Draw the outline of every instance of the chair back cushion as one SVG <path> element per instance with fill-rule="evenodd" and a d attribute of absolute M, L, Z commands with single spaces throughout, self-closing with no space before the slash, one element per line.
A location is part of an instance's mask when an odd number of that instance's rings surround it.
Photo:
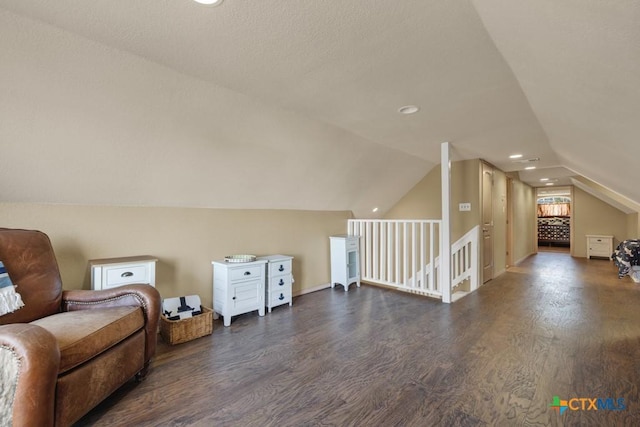
<path fill-rule="evenodd" d="M 27 323 L 59 312 L 61 308 L 62 284 L 56 259 L 48 236 L 40 231 L 24 230 L 0 228 L 0 259 L 4 264 L 11 280 L 16 287 L 16 291 L 20 294 L 25 306 L 13 312 L 0 317 L 0 324 L 19 323 Z"/>

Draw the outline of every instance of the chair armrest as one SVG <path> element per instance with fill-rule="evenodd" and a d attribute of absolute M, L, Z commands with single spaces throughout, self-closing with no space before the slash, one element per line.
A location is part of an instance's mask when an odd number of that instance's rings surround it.
<path fill-rule="evenodd" d="M 142 308 L 145 316 L 146 347 L 145 352 L 145 362 L 147 364 L 156 351 L 157 333 L 161 304 L 161 297 L 156 288 L 147 284 L 131 284 L 104 290 L 67 290 L 62 292 L 62 311 L 71 311 L 121 306 L 138 306 Z"/>
<path fill-rule="evenodd" d="M 53 335 L 42 327 L 34 325 L 17 323 L 0 326 L 0 360 L 1 365 L 0 377 L 2 381 L 0 388 L 3 392 L 0 398 L 0 409 L 3 414 L 11 414 L 12 419 L 8 423 L 15 426 L 53 426 L 55 398 L 55 392 L 60 360 L 60 354 L 57 341 Z"/>

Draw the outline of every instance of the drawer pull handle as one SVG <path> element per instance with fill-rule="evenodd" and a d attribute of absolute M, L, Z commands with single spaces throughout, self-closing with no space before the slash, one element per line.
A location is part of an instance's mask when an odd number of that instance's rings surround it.
<path fill-rule="evenodd" d="M 282 272 L 283 270 L 284 272 L 284 266 L 282 265 L 280 265 L 278 271 Z"/>
<path fill-rule="evenodd" d="M 249 271 L 247 271 L 243 274 L 246 276 L 251 275 L 251 272 Z"/>
<path fill-rule="evenodd" d="M 134 273 L 126 271 L 128 272 L 123 272 L 121 275 L 121 277 L 130 277 L 134 275 L 132 274 Z"/>
<path fill-rule="evenodd" d="M 283 278 L 282 280 L 281 278 L 278 284 L 281 286 L 285 285 L 284 284 Z"/>
<path fill-rule="evenodd" d="M 599 242 L 603 241 L 601 239 L 597 239 L 598 243 Z"/>
<path fill-rule="evenodd" d="M 285 298 L 283 294 L 281 293 L 279 298 L 277 299 L 281 300 L 284 300 Z"/>

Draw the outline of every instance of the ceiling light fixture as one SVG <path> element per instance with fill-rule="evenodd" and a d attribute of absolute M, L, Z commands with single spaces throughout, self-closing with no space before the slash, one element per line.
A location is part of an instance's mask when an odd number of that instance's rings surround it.
<path fill-rule="evenodd" d="M 374 213 L 378 211 L 378 207 L 376 207 L 372 209 L 372 213 L 373 211 Z"/>
<path fill-rule="evenodd" d="M 540 178 L 541 183 L 542 182 L 549 181 L 549 178 Z"/>
<path fill-rule="evenodd" d="M 521 154 L 514 154 L 509 156 L 510 159 L 518 159 L 523 157 L 523 155 Z"/>
<path fill-rule="evenodd" d="M 548 186 L 552 186 L 555 184 L 552 182 L 548 182 L 544 185 Z"/>
<path fill-rule="evenodd" d="M 421 109 L 417 106 L 413 105 L 405 105 L 407 106 L 400 107 L 398 110 L 399 113 L 407 115 L 418 113 L 417 112 Z"/>
<path fill-rule="evenodd" d="M 204 5 L 213 6 L 217 6 L 221 4 L 223 0 L 193 0 L 196 1 L 196 2 Z"/>
<path fill-rule="evenodd" d="M 529 166 L 524 168 L 526 169 L 524 170 L 531 170 L 536 169 L 536 166 Z"/>
<path fill-rule="evenodd" d="M 529 163 L 537 162 L 541 159 L 537 158 L 529 158 L 525 159 L 520 158 L 516 159 L 512 159 L 512 162 L 515 163 L 524 163 L 522 164 Z"/>

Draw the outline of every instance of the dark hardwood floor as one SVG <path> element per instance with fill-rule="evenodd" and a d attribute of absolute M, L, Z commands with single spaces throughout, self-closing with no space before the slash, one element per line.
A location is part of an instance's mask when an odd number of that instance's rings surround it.
<path fill-rule="evenodd" d="M 546 252 L 531 257 L 452 305 L 367 285 L 344 292 L 340 286 L 295 298 L 293 307 L 280 306 L 262 318 L 253 313 L 235 317 L 230 327 L 223 327 L 221 320 L 215 321 L 213 335 L 175 346 L 160 343 L 150 374 L 144 382 L 127 384 L 80 421 L 79 425 L 110 426 L 336 426 L 635 426 L 640 425 L 640 288 L 627 277 L 619 281 L 612 261 L 575 259 L 566 254 Z M 555 395 L 564 400 L 576 398 L 624 399 L 625 410 L 567 410 L 560 414 L 550 406 Z"/>

